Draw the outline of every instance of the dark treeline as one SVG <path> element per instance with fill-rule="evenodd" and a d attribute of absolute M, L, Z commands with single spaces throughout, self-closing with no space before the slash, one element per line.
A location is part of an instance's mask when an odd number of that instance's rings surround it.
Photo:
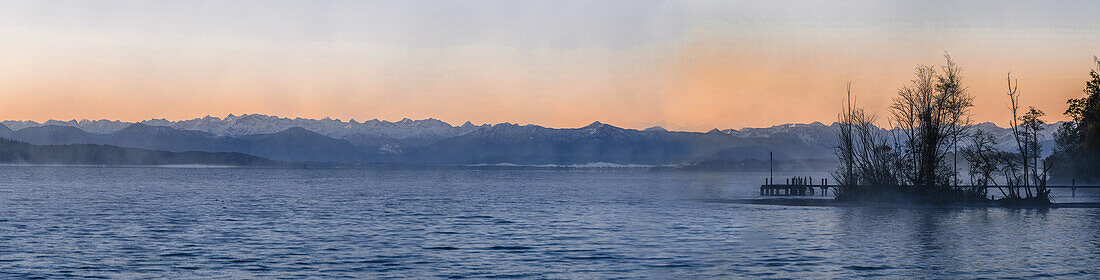
<path fill-rule="evenodd" d="M 1086 83 L 1086 97 L 1070 100 L 1066 115 L 1072 118 L 1058 133 L 1054 155 L 1043 159 L 1039 136 L 1044 126 L 1044 112 L 1031 106 L 1024 108 L 1020 103 L 1016 84 L 1009 73 L 1007 94 L 1012 117 L 1009 121 L 1017 151 L 1002 151 L 995 149 L 996 139 L 987 133 L 970 129 L 973 100 L 963 83 L 962 69 L 946 54 L 946 64 L 936 66 L 917 66 L 913 80 L 900 88 L 890 107 L 889 130 L 877 128 L 878 117 L 852 105 L 850 85 L 848 93 L 848 104 L 839 118 L 843 127 L 838 133 L 838 145 L 835 149 L 840 167 L 833 174 L 840 186 L 835 195 L 840 200 L 875 201 L 906 201 L 932 203 L 991 202 L 1006 204 L 1050 204 L 1047 184 L 1052 176 L 1097 179 L 1097 163 L 1100 153 L 1100 78 L 1095 70 L 1091 71 L 1092 80 Z M 962 168 L 968 170 L 969 182 L 959 183 L 959 172 Z M 959 168 L 959 158 L 965 159 L 965 167 Z"/>
<path fill-rule="evenodd" d="M 1094 57 L 1095 68 L 1089 73 L 1091 79 L 1086 82 L 1083 91 L 1085 96 L 1068 100 L 1068 109 L 1063 113 L 1071 119 L 1063 125 L 1055 135 L 1055 150 L 1052 156 L 1059 164 L 1051 171 L 1061 182 L 1074 177 L 1080 182 L 1095 184 L 1100 182 L 1100 139 L 1100 72 L 1100 58 Z"/>
<path fill-rule="evenodd" d="M 239 166 L 282 166 L 287 164 L 239 153 L 185 152 L 172 152 L 89 144 L 55 145 L 34 145 L 6 139 L 0 139 L 0 163 L 9 164 L 43 164 L 66 165 L 174 165 L 193 164 Z"/>

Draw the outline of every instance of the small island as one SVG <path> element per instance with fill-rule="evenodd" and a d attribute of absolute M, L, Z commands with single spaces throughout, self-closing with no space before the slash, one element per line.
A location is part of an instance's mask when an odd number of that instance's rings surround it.
<path fill-rule="evenodd" d="M 837 135 L 839 144 L 835 149 L 839 167 L 832 173 L 836 183 L 834 194 L 836 202 L 851 203 L 895 203 L 931 205 L 988 205 L 1018 207 L 1043 207 L 1051 205 L 1049 183 L 1058 180 L 1080 183 L 1095 182 L 1098 175 L 1095 171 L 1100 153 L 1100 59 L 1093 57 L 1097 67 L 1089 73 L 1091 79 L 1085 83 L 1084 97 L 1069 100 L 1065 115 L 1072 120 L 1065 122 L 1055 134 L 1055 145 L 1050 156 L 1042 158 L 1043 146 L 1038 136 L 1045 124 L 1043 111 L 1030 106 L 1025 109 L 1019 101 L 1018 83 L 1008 74 L 1007 91 L 1009 123 L 1017 151 L 1003 151 L 994 148 L 997 138 L 971 127 L 972 98 L 963 83 L 962 69 L 945 53 L 946 64 L 937 66 L 918 66 L 912 83 L 901 86 L 889 109 L 890 114 L 886 120 L 889 129 L 879 128 L 879 117 L 853 105 L 849 82 L 846 108 L 839 116 L 839 122 L 843 125 Z M 969 182 L 960 182 L 960 168 L 966 168 Z"/>

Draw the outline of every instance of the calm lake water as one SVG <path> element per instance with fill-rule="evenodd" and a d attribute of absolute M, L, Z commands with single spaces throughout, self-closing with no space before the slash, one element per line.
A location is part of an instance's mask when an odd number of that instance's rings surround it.
<path fill-rule="evenodd" d="M 794 207 L 703 202 L 707 199 L 756 198 L 765 173 L 648 172 L 640 170 L 344 170 L 193 168 L 21 167 L 0 167 L 0 277 L 5 278 L 351 278 L 828 278 L 1100 278 L 1100 209 L 908 208 L 858 207 Z M 1068 191 L 1056 193 L 1058 202 L 1099 200 L 1096 192 L 1078 192 L 1078 198 L 1069 198 Z"/>

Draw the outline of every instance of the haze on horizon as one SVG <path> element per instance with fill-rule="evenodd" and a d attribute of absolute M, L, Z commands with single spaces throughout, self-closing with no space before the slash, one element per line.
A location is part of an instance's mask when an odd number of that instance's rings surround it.
<path fill-rule="evenodd" d="M 1007 120 L 1005 74 L 1010 71 L 1019 79 L 1022 102 L 1047 111 L 1047 121 L 1061 121 L 1066 99 L 1080 96 L 1094 55 L 1100 54 L 1100 23 L 1092 12 L 1100 9 L 1097 1 L 983 1 L 686 1 L 5 1 L 0 15 L 0 120 L 113 119 L 129 121 L 163 118 L 174 120 L 253 113 L 288 117 L 390 120 L 436 118 L 452 123 L 530 123 L 554 127 L 581 127 L 595 120 L 633 129 L 658 125 L 675 130 L 704 131 L 713 128 L 762 127 L 785 123 L 833 122 L 843 102 L 844 85 L 851 80 L 858 104 L 882 115 L 898 87 L 910 80 L 916 64 L 940 64 L 947 50 L 963 68 L 967 89 L 976 96 L 974 114 L 976 122 L 992 121 L 1003 126 Z"/>

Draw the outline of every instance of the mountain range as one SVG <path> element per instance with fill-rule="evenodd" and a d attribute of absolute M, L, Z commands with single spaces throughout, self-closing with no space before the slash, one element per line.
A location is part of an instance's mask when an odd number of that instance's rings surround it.
<path fill-rule="evenodd" d="M 41 123 L 29 121 L 0 121 L 0 137 L 38 145 L 92 144 L 175 152 L 223 152 L 238 153 L 287 162 L 468 165 L 474 164 L 569 165 L 595 163 L 661 165 L 717 161 L 767 160 L 771 151 L 778 160 L 816 160 L 832 158 L 839 124 L 785 124 L 765 128 L 715 129 L 705 133 L 672 131 L 657 127 L 641 130 L 621 128 L 598 122 L 579 128 L 551 128 L 535 125 L 521 125 L 508 123 L 475 125 L 469 122 L 457 127 L 436 119 L 389 121 L 372 120 L 364 122 L 354 120 L 289 118 L 261 115 L 228 116 L 223 118 L 209 117 L 178 121 L 154 119 L 134 123 L 108 120 L 52 121 Z M 972 127 L 986 131 L 998 138 L 998 147 L 1007 150 L 1015 149 L 1010 130 L 987 122 Z M 1049 148 L 1058 123 L 1049 125 L 1040 137 Z"/>

